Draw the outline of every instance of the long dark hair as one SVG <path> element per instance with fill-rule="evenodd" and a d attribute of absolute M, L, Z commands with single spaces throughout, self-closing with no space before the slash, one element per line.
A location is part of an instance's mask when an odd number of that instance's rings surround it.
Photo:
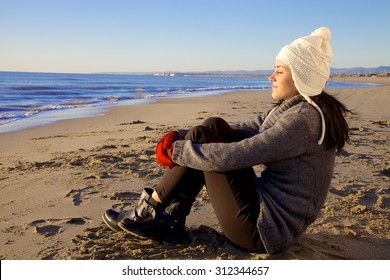
<path fill-rule="evenodd" d="M 336 147 L 338 153 L 340 153 L 345 144 L 349 139 L 349 127 L 346 121 L 344 116 L 349 113 L 353 113 L 343 104 L 334 97 L 328 94 L 324 91 L 319 95 L 310 97 L 320 108 L 324 114 L 326 129 L 325 134 L 324 143 L 327 149 L 331 149 Z"/>

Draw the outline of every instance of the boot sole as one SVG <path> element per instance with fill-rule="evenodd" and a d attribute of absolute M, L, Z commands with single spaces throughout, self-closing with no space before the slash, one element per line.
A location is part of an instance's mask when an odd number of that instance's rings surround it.
<path fill-rule="evenodd" d="M 136 237 L 144 240 L 151 239 L 155 239 L 158 237 L 152 236 L 147 236 L 139 234 L 129 229 L 122 223 L 118 223 L 118 227 L 119 226 L 121 230 L 125 231 L 125 232 L 130 234 Z"/>
<path fill-rule="evenodd" d="M 129 234 L 142 240 L 154 240 L 159 242 L 173 245 L 180 244 L 189 244 L 190 242 L 187 234 L 184 230 L 182 234 L 176 234 L 172 232 L 156 235 L 146 235 L 133 231 L 126 227 L 126 225 L 122 223 L 118 223 L 118 226 L 124 231 Z"/>

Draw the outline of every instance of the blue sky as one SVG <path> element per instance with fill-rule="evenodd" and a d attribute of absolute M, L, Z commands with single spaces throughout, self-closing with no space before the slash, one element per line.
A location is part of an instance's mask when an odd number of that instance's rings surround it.
<path fill-rule="evenodd" d="M 332 31 L 332 44 L 334 55 L 332 67 L 371 67 L 385 65 L 390 65 L 390 26 L 388 18 L 390 11 L 390 1 L 386 0 L 334 0 L 322 1 L 304 0 L 300 1 L 286 0 L 267 1 L 255 0 L 113 0 L 105 1 L 91 0 L 0 0 L 0 71 L 69 72 L 85 73 L 96 72 L 188 71 L 241 70 L 272 69 L 275 56 L 282 46 L 301 36 L 307 35 L 319 26 L 328 26 Z"/>

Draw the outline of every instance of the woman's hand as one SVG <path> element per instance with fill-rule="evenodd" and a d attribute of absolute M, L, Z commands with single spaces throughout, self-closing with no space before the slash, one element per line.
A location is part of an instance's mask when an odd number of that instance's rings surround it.
<path fill-rule="evenodd" d="M 172 160 L 172 155 L 174 144 L 174 142 L 180 139 L 179 133 L 174 130 L 167 133 L 158 141 L 156 149 L 156 160 L 159 165 L 166 167 L 169 169 L 173 168 L 175 165 L 173 161 Z"/>

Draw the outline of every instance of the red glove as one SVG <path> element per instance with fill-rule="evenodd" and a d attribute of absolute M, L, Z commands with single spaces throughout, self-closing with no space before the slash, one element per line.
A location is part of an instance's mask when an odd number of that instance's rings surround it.
<path fill-rule="evenodd" d="M 174 146 L 174 142 L 180 138 L 178 132 L 176 131 L 170 131 L 164 135 L 159 141 L 157 144 L 156 151 L 156 160 L 159 165 L 164 166 L 170 169 L 174 167 L 175 164 L 172 160 L 172 151 Z"/>

